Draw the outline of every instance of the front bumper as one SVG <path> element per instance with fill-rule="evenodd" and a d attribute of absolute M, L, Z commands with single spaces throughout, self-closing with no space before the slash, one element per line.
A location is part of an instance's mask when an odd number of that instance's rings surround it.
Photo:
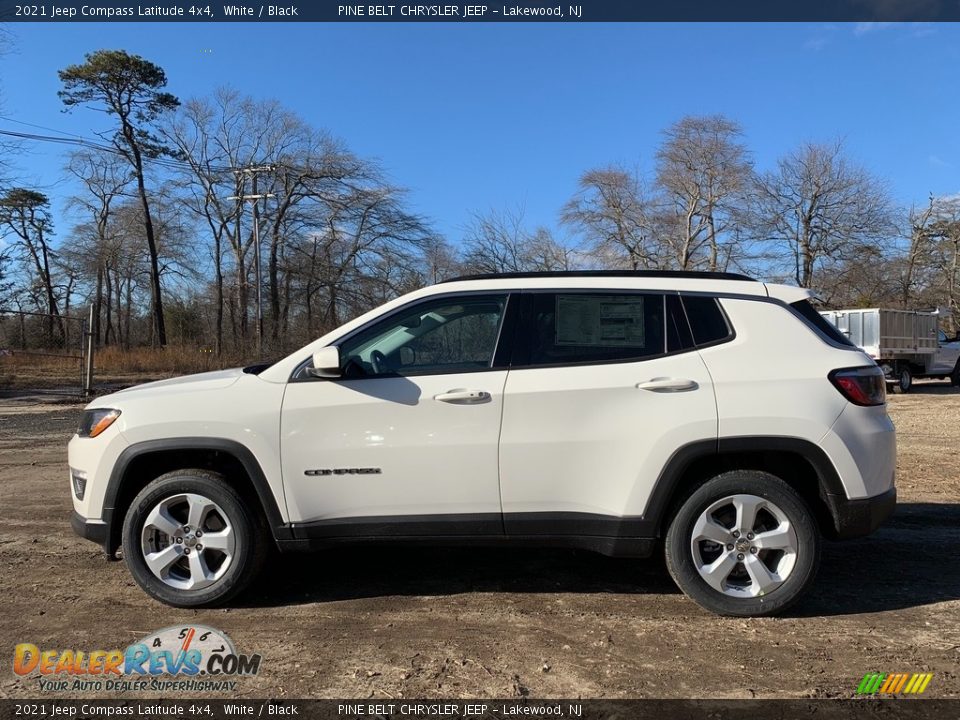
<path fill-rule="evenodd" d="M 825 499 L 831 514 L 835 530 L 835 539 L 843 540 L 861 537 L 871 534 L 891 515 L 896 506 L 896 488 L 892 486 L 889 490 L 876 496 L 851 500 L 845 496 L 827 493 Z"/>
<path fill-rule="evenodd" d="M 91 520 L 84 517 L 74 510 L 71 515 L 70 523 L 73 530 L 78 536 L 96 543 L 102 546 L 109 559 L 114 559 L 111 554 L 108 544 L 110 526 L 108 522 L 104 520 Z"/>

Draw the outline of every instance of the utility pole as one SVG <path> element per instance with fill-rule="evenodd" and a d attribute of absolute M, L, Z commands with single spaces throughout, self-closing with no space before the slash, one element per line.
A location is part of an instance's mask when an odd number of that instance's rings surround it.
<path fill-rule="evenodd" d="M 232 196 L 226 199 L 232 200 L 253 201 L 253 229 L 255 252 L 254 259 L 256 282 L 256 318 L 257 340 L 257 359 L 263 359 L 263 327 L 262 294 L 261 260 L 259 226 L 259 200 L 274 197 L 274 193 L 258 194 L 258 174 L 262 172 L 271 172 L 275 169 L 271 164 L 262 166 L 252 166 L 235 170 L 238 175 L 250 176 L 252 181 L 251 193 L 240 196 Z"/>

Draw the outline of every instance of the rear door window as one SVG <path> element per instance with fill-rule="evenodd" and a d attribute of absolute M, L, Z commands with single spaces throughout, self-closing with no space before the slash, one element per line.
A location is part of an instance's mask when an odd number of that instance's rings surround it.
<path fill-rule="evenodd" d="M 525 295 L 516 357 L 513 364 L 539 366 L 599 363 L 635 360 L 664 354 L 666 349 L 665 297 L 661 294 L 611 292 L 607 293 L 573 293 L 530 293 Z"/>

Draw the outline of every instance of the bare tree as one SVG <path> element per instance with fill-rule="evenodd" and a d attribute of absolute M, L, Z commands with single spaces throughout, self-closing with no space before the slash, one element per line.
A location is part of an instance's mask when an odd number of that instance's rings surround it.
<path fill-rule="evenodd" d="M 936 273 L 933 279 L 933 293 L 938 305 L 945 299 L 951 311 L 950 325 L 955 332 L 958 328 L 958 318 L 960 318 L 960 197 L 942 198 L 935 203 L 935 218 L 931 224 L 930 231 L 936 242 L 932 254 L 932 263 Z"/>
<path fill-rule="evenodd" d="M 328 197 L 324 210 L 326 225 L 323 231 L 325 267 L 322 279 L 326 292 L 325 319 L 329 329 L 342 323 L 344 313 L 370 308 L 383 298 L 383 291 L 396 292 L 398 271 L 402 278 L 408 277 L 419 261 L 419 252 L 434 239 L 424 218 L 409 212 L 404 208 L 404 190 L 378 183 L 352 189 L 335 200 Z"/>
<path fill-rule="evenodd" d="M 33 280 L 42 293 L 45 305 L 39 305 L 47 312 L 47 340 L 51 343 L 64 341 L 65 335 L 64 328 L 51 270 L 54 253 L 50 244 L 50 238 L 53 233 L 52 220 L 49 213 L 49 200 L 43 193 L 23 188 L 14 188 L 6 192 L 0 199 L 0 226 L 6 235 L 12 236 L 27 264 L 34 274 Z"/>
<path fill-rule="evenodd" d="M 671 236 L 677 266 L 682 270 L 701 265 L 712 271 L 723 269 L 722 245 L 732 243 L 738 236 L 733 227 L 740 216 L 739 209 L 753 172 L 746 146 L 741 142 L 742 130 L 738 124 L 721 115 L 684 117 L 664 131 L 664 141 L 657 153 L 657 182 L 666 197 L 671 217 Z M 700 258 L 701 250 L 706 252 L 707 258 Z M 725 252 L 728 257 L 732 250 L 728 247 Z"/>
<path fill-rule="evenodd" d="M 760 176 L 755 183 L 755 219 L 761 232 L 779 245 L 783 255 L 789 257 L 796 283 L 802 287 L 816 287 L 818 274 L 826 263 L 841 261 L 863 246 L 881 243 L 894 233 L 891 204 L 885 183 L 845 157 L 841 142 L 831 144 L 806 143 L 778 161 L 776 169 Z"/>
<path fill-rule="evenodd" d="M 577 193 L 563 208 L 561 222 L 582 235 L 585 241 L 585 251 L 603 267 L 633 269 L 660 269 L 664 264 L 663 249 L 655 203 L 638 172 L 615 166 L 586 171 L 579 180 Z"/>
<path fill-rule="evenodd" d="M 106 241 L 103 248 L 105 293 L 104 301 L 107 307 L 105 314 L 104 343 L 120 345 L 125 350 L 143 341 L 149 342 L 153 332 L 138 333 L 134 320 L 138 317 L 141 301 L 145 302 L 145 307 L 150 308 L 151 288 L 151 271 L 150 262 L 142 253 L 143 222 L 139 205 L 128 200 L 115 206 L 112 212 L 112 220 L 108 226 Z M 158 270 L 161 261 L 158 256 Z"/>
<path fill-rule="evenodd" d="M 345 196 L 359 197 L 357 189 L 369 183 L 379 181 L 377 171 L 371 164 L 363 162 L 325 132 L 315 130 L 298 121 L 296 133 L 289 133 L 295 142 L 278 150 L 272 171 L 266 177 L 267 198 L 263 204 L 269 239 L 267 270 L 268 276 L 269 311 L 272 339 L 276 344 L 289 313 L 289 295 L 283 291 L 287 286 L 281 275 L 281 263 L 286 247 L 286 238 L 311 229 L 320 217 L 321 224 L 334 206 L 339 206 Z M 395 197 L 401 193 L 395 188 L 386 188 L 386 196 Z"/>
<path fill-rule="evenodd" d="M 209 100 L 189 100 L 164 133 L 189 168 L 179 180 L 184 204 L 210 231 L 215 272 L 217 338 L 221 338 L 225 295 L 231 291 L 225 278 L 232 271 L 235 277 L 229 309 L 236 347 L 247 347 L 252 282 L 262 281 L 265 288 L 265 337 L 275 349 L 286 347 L 291 316 L 305 310 L 309 330 L 330 327 L 346 314 L 363 310 L 398 289 L 408 287 L 419 266 L 421 250 L 432 236 L 423 219 L 404 210 L 405 193 L 389 184 L 374 164 L 360 159 L 327 133 L 312 127 L 275 101 L 255 101 L 229 89 L 221 89 Z M 248 205 L 235 199 L 252 193 L 254 175 L 257 183 L 260 236 L 264 246 L 262 278 L 255 277 L 253 224 Z"/>
<path fill-rule="evenodd" d="M 425 285 L 434 284 L 463 274 L 463 270 L 455 249 L 445 240 L 439 237 L 433 237 L 425 243 L 422 253 L 423 257 L 419 285 Z"/>
<path fill-rule="evenodd" d="M 81 255 L 74 255 L 75 259 L 87 258 L 92 259 L 92 265 L 88 260 L 85 264 L 93 269 L 96 277 L 93 295 L 94 313 L 94 326 L 92 330 L 97 344 L 101 344 L 102 334 L 101 322 L 104 309 L 104 293 L 108 240 L 108 228 L 116 202 L 124 199 L 133 181 L 130 169 L 122 158 L 110 153 L 82 150 L 72 154 L 67 165 L 67 170 L 79 180 L 84 190 L 71 198 L 71 205 L 81 210 L 90 220 L 92 231 L 85 242 L 78 243 L 74 249 Z"/>
<path fill-rule="evenodd" d="M 925 271 L 929 269 L 935 237 L 934 225 L 939 211 L 937 199 L 931 195 L 926 206 L 921 208 L 911 207 L 907 215 L 906 221 L 909 244 L 898 273 L 897 282 L 901 307 L 908 308 L 915 297 Z"/>
<path fill-rule="evenodd" d="M 237 175 L 232 172 L 233 164 L 242 162 L 236 150 L 237 138 L 246 128 L 236 127 L 240 121 L 234 109 L 237 93 L 220 88 L 210 101 L 195 99 L 186 102 L 171 124 L 163 129 L 164 135 L 176 150 L 178 157 L 190 167 L 179 180 L 184 205 L 207 225 L 212 243 L 215 301 L 214 340 L 217 356 L 223 352 L 224 290 L 224 253 L 228 244 L 238 255 L 238 289 L 243 293 L 244 311 L 242 329 L 246 333 L 246 312 L 245 305 L 247 281 L 245 267 L 246 247 L 237 234 L 243 203 L 237 199 L 243 192 Z"/>
<path fill-rule="evenodd" d="M 310 224 L 325 224 L 324 214 L 316 211 L 369 178 L 369 167 L 324 132 L 317 131 L 275 101 L 256 101 L 228 88 L 220 88 L 211 99 L 190 99 L 164 133 L 190 168 L 181 179 L 185 204 L 209 229 L 213 244 L 216 302 L 216 333 L 218 353 L 222 346 L 225 279 L 224 252 L 232 254 L 235 300 L 231 307 L 236 345 L 244 348 L 249 332 L 249 316 L 254 248 L 252 221 L 244 216 L 250 207 L 237 199 L 251 193 L 253 172 L 240 172 L 247 168 L 257 168 L 257 194 L 270 196 L 259 202 L 261 235 L 267 242 L 266 275 L 270 337 L 278 340 L 290 300 L 285 295 L 288 284 L 281 271 L 287 239 L 309 229 Z"/>
<path fill-rule="evenodd" d="M 484 214 L 476 213 L 465 234 L 462 265 L 466 271 L 476 273 L 496 273 L 565 270 L 570 269 L 573 255 L 571 250 L 557 242 L 545 227 L 530 231 L 524 226 L 524 211 L 519 208 L 515 210 L 499 211 L 490 211 Z"/>

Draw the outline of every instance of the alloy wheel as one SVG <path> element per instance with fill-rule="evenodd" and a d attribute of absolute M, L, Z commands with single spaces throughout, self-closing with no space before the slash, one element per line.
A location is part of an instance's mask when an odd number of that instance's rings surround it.
<path fill-rule="evenodd" d="M 145 562 L 152 574 L 170 587 L 180 590 L 200 590 L 213 584 L 227 572 L 236 554 L 237 547 L 236 534 L 228 516 L 218 504 L 203 495 L 192 493 L 181 493 L 163 499 L 152 508 L 145 518 L 141 535 L 141 551 Z"/>
<path fill-rule="evenodd" d="M 699 515 L 693 527 L 690 544 L 694 565 L 701 578 L 714 589 L 730 597 L 760 597 L 768 594 L 783 584 L 788 578 L 796 563 L 799 546 L 797 534 L 788 517 L 777 505 L 762 497 L 748 494 L 738 494 L 725 497 L 712 503 Z"/>

